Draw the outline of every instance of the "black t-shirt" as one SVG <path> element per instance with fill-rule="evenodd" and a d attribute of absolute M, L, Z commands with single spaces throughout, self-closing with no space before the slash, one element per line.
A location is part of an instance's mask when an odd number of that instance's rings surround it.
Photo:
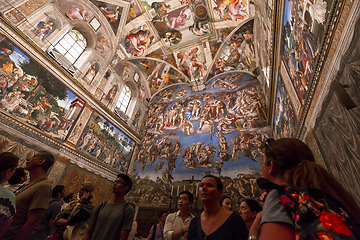
<path fill-rule="evenodd" d="M 214 232 L 206 236 L 201 227 L 201 223 L 200 216 L 193 218 L 191 222 L 189 227 L 187 240 L 244 240 L 248 240 L 248 230 L 242 218 L 238 214 L 232 213 L 224 223 Z M 199 229 L 201 232 L 201 236 L 199 238 L 198 234 Z M 200 224 L 200 229 L 197 228 Z"/>

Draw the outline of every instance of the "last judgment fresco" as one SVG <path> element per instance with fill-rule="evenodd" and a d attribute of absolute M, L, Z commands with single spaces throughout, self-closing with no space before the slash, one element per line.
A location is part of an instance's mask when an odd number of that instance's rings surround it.
<path fill-rule="evenodd" d="M 144 138 L 137 154 L 137 158 L 132 172 L 144 185 L 147 180 L 150 187 L 158 197 L 168 198 L 176 195 L 181 190 L 191 188 L 191 184 L 186 184 L 184 179 L 192 179 L 191 183 L 195 184 L 206 172 L 222 177 L 227 175 L 227 182 L 225 191 L 236 199 L 257 195 L 258 190 L 254 183 L 259 174 L 261 168 L 262 150 L 262 142 L 269 137 L 270 129 L 267 125 L 267 119 L 264 98 L 260 91 L 260 84 L 258 80 L 248 73 L 236 72 L 229 72 L 210 79 L 205 90 L 194 93 L 187 84 L 173 85 L 161 91 L 153 98 L 151 102 L 145 129 L 142 134 Z M 132 193 L 135 201 L 150 204 L 153 198 L 143 199 L 144 194 L 149 192 L 144 189 L 145 193 Z M 192 188 L 196 194 L 196 187 Z M 140 200 L 136 200 L 136 194 Z M 164 203 L 169 200 L 163 199 Z"/>

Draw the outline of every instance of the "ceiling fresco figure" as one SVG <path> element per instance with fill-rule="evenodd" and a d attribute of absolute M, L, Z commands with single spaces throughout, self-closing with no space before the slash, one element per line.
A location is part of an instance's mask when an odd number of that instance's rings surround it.
<path fill-rule="evenodd" d="M 121 17 L 122 15 L 123 7 L 120 7 L 122 6 L 112 4 L 102 1 L 91 0 L 92 3 L 96 6 L 106 19 L 111 27 L 115 35 L 117 34 Z"/>
<path fill-rule="evenodd" d="M 204 68 L 204 64 L 198 60 L 198 53 L 199 49 L 197 47 L 192 49 L 191 48 L 188 52 L 184 52 L 184 53 L 180 52 L 176 55 L 179 60 L 179 69 L 181 70 L 193 81 L 197 78 L 201 80 L 205 79 L 204 78 L 205 69 Z"/>
<path fill-rule="evenodd" d="M 243 20 L 248 14 L 247 5 L 247 1 L 249 0 L 217 0 L 215 1 L 216 7 L 214 7 L 214 13 L 218 15 L 220 19 L 227 20 Z"/>
<path fill-rule="evenodd" d="M 60 27 L 60 21 L 50 13 L 44 13 L 45 17 L 46 18 L 42 20 L 37 23 L 35 29 L 34 27 L 33 31 L 35 35 L 39 40 L 43 41 L 51 35 L 56 29 Z"/>
<path fill-rule="evenodd" d="M 132 55 L 136 57 L 138 56 L 142 56 L 144 52 L 149 46 L 151 42 L 152 38 L 150 36 L 150 32 L 147 28 L 146 24 L 130 32 L 125 38 L 125 46 L 127 53 Z"/>
<path fill-rule="evenodd" d="M 237 70 L 242 70 L 253 71 L 256 67 L 255 55 L 254 40 L 253 28 L 254 20 L 251 20 L 242 26 L 229 38 L 223 44 L 220 50 L 214 60 L 211 72 L 208 76 L 213 76 L 222 73 L 226 71 Z"/>
<path fill-rule="evenodd" d="M 89 18 L 87 11 L 83 8 L 75 7 L 71 8 L 69 8 L 67 13 L 66 16 L 70 18 L 72 20 L 76 19 L 81 20 L 87 21 Z"/>

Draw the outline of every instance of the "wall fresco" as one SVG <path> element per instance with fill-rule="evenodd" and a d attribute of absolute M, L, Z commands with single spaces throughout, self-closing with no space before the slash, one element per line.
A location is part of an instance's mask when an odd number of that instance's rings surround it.
<path fill-rule="evenodd" d="M 123 172 L 127 172 L 129 163 L 130 162 L 135 145 L 135 142 L 101 116 L 97 112 L 93 112 L 93 113 L 83 132 L 76 145 L 76 149 L 80 150 L 88 156 L 93 157 L 105 163 L 118 169 Z"/>
<path fill-rule="evenodd" d="M 297 122 L 296 114 L 290 98 L 283 81 L 280 73 L 279 75 L 277 85 L 276 101 L 275 105 L 274 124 L 274 136 L 277 138 L 291 137 L 295 129 Z"/>
<path fill-rule="evenodd" d="M 304 103 L 310 82 L 311 77 L 314 70 L 315 60 L 319 53 L 319 49 L 324 32 L 329 13 L 333 0 L 301 1 L 295 1 L 285 0 L 284 15 L 280 47 L 281 60 L 284 64 L 287 70 L 299 98 L 302 104 Z"/>
<path fill-rule="evenodd" d="M 270 72 L 272 55 L 273 19 L 273 0 L 269 0 L 267 1 L 257 1 L 256 4 L 256 8 L 255 8 L 257 16 L 259 16 L 259 20 L 255 22 L 255 28 L 258 29 L 255 36 L 256 40 L 256 44 L 258 57 L 258 65 L 261 70 L 260 74 L 266 83 L 265 87 L 266 87 L 265 93 L 270 85 Z"/>
<path fill-rule="evenodd" d="M 69 90 L 57 79 L 33 59 L 29 57 L 5 38 L 0 41 L 0 104 L 0 108 L 16 117 L 21 121 L 31 125 L 41 130 L 46 134 L 57 139 L 64 140 L 66 137 L 72 125 L 76 120 L 84 104 L 85 103 Z"/>
<path fill-rule="evenodd" d="M 142 184 L 149 185 L 149 189 L 144 188 L 135 192 L 135 196 L 140 195 L 141 203 L 152 204 L 168 204 L 171 197 L 176 194 L 177 187 L 181 189 L 190 188 L 191 184 L 181 181 L 194 177 L 199 180 L 205 172 L 228 177 L 229 184 L 226 190 L 231 194 L 239 199 L 244 196 L 251 196 L 257 191 L 249 181 L 261 170 L 262 146 L 262 141 L 269 136 L 270 130 L 266 122 L 264 99 L 260 91 L 259 81 L 250 74 L 238 72 L 230 72 L 215 77 L 209 81 L 204 91 L 193 93 L 188 84 L 179 84 L 171 86 L 160 91 L 153 97 L 146 122 L 145 129 L 142 134 L 144 137 L 131 173 Z M 238 190 L 234 185 L 243 178 L 248 179 L 249 189 L 245 191 L 242 184 Z M 155 194 L 161 203 L 152 202 L 155 198 L 150 194 Z M 194 192 L 196 187 L 192 186 Z"/>

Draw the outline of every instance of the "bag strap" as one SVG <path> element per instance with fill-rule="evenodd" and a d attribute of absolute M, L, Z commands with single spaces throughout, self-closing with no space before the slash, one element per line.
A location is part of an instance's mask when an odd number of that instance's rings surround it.
<path fill-rule="evenodd" d="M 198 238 L 199 240 L 203 240 L 202 237 L 201 221 L 201 220 L 201 214 L 195 218 L 197 218 L 197 232 Z"/>
<path fill-rule="evenodd" d="M 121 229 L 124 221 L 125 211 L 126 209 L 129 204 L 127 201 L 123 209 L 122 220 L 121 219 L 120 231 L 121 233 Z"/>
<path fill-rule="evenodd" d="M 99 211 L 98 211 L 96 216 L 95 219 L 94 224 L 96 224 L 98 217 L 98 216 L 100 212 L 105 206 L 107 202 L 107 201 L 103 202 L 102 202 L 99 207 Z"/>
<path fill-rule="evenodd" d="M 156 229 L 157 228 L 157 224 L 155 224 L 154 226 L 153 224 L 152 238 L 152 240 L 154 240 L 155 239 Z"/>

